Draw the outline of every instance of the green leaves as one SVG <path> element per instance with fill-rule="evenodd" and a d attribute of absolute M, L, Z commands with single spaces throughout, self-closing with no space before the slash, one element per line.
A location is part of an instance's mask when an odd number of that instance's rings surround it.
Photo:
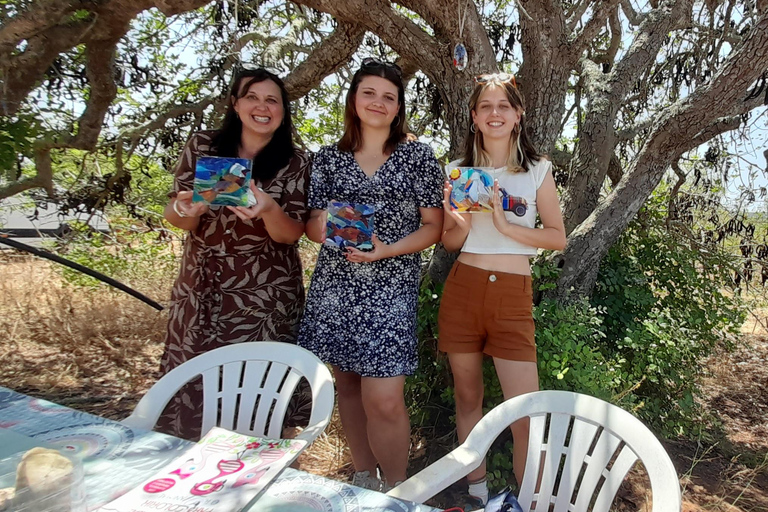
<path fill-rule="evenodd" d="M 32 113 L 22 113 L 17 116 L 0 118 L 0 177 L 10 180 L 16 179 L 15 172 L 25 159 L 31 159 L 33 155 L 34 142 L 40 134 L 40 125 L 38 120 Z"/>
<path fill-rule="evenodd" d="M 693 437 L 704 427 L 696 402 L 691 399 L 697 392 L 697 380 L 703 362 L 720 343 L 728 344 L 726 336 L 743 322 L 744 310 L 740 300 L 727 291 L 733 262 L 732 256 L 717 247 L 701 250 L 666 228 L 662 205 L 668 201 L 666 194 L 656 194 L 603 261 L 591 303 L 604 312 L 606 343 L 605 353 L 615 360 L 621 381 L 633 391 L 626 394 L 625 401 L 637 407 L 636 412 L 664 435 L 677 435 L 680 430 Z"/>

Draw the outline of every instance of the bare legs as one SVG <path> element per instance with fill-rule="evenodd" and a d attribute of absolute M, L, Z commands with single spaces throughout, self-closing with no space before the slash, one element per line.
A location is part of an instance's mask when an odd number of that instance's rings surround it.
<path fill-rule="evenodd" d="M 376 465 L 380 466 L 389 485 L 405 479 L 410 441 L 410 423 L 404 401 L 403 391 L 405 376 L 386 378 L 362 377 L 355 373 L 342 371 L 334 366 L 340 416 L 351 452 L 356 471 L 369 471 L 371 475 L 375 475 Z"/>
<path fill-rule="evenodd" d="M 513 361 L 494 358 L 494 363 L 505 400 L 526 393 L 535 391 L 539 389 L 536 363 L 532 362 Z M 517 421 L 511 425 L 514 446 L 513 457 L 513 468 L 518 484 L 522 483 L 527 454 L 529 434 L 529 420 L 525 418 Z"/>
<path fill-rule="evenodd" d="M 483 415 L 482 408 L 484 389 L 482 374 L 482 365 L 483 355 L 480 351 L 475 353 L 449 353 L 448 356 L 454 379 L 456 411 L 456 420 L 459 443 L 463 443 L 474 426 L 479 422 Z M 476 481 L 484 477 L 486 473 L 486 464 L 484 460 L 481 465 L 466 476 L 469 481 Z"/>
<path fill-rule="evenodd" d="M 392 485 L 396 482 L 405 480 L 410 442 L 410 426 L 408 414 L 404 400 L 403 392 L 405 376 L 386 378 L 362 378 L 362 390 L 363 402 L 368 420 L 368 437 L 371 449 L 375 455 L 381 467 L 388 484 Z"/>
<path fill-rule="evenodd" d="M 343 372 L 333 365 L 333 372 L 335 377 L 339 414 L 351 453 L 356 471 L 369 471 L 371 475 L 375 475 L 377 462 L 368 442 L 367 425 L 367 416 L 362 402 L 361 387 L 361 376 L 351 372 Z"/>
<path fill-rule="evenodd" d="M 484 388 L 482 378 L 482 353 L 449 353 L 449 360 L 454 378 L 456 409 L 457 415 L 456 419 L 459 441 L 463 443 L 471 430 L 482 417 L 482 405 Z M 505 360 L 494 357 L 495 366 L 505 400 L 529 392 L 538 390 L 537 363 Z M 529 420 L 516 421 L 511 427 L 514 445 L 513 460 L 513 468 L 518 483 L 522 482 L 527 453 Z M 486 472 L 486 465 L 484 461 L 481 466 L 468 475 L 468 480 L 475 481 L 483 477 Z"/>

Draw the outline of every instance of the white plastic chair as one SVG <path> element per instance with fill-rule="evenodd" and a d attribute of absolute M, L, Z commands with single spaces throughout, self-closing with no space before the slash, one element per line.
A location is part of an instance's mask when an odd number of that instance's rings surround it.
<path fill-rule="evenodd" d="M 199 355 L 177 367 L 158 380 L 140 401 L 130 416 L 121 422 L 126 425 L 147 430 L 152 429 L 169 401 L 181 387 L 198 376 L 203 376 L 203 401 L 201 405 L 203 413 L 202 436 L 216 425 L 243 434 L 280 439 L 289 401 L 301 378 L 306 378 L 312 391 L 312 405 L 309 425 L 296 437 L 311 442 L 325 429 L 331 418 L 334 402 L 334 387 L 330 371 L 314 354 L 300 347 L 286 343 L 264 341 L 233 344 Z"/>
<path fill-rule="evenodd" d="M 626 474 L 637 460 L 641 460 L 650 479 L 653 498 L 653 512 L 679 512 L 681 508 L 681 494 L 677 472 L 662 445 L 644 424 L 625 410 L 594 397 L 565 391 L 538 391 L 510 399 L 491 410 L 473 429 L 462 445 L 390 491 L 387 495 L 421 503 L 465 476 L 481 464 L 496 437 L 518 419 L 530 416 L 530 435 L 525 472 L 518 499 L 525 511 L 585 512 L 594 498 L 593 512 L 607 512 Z M 540 473 L 541 479 L 538 492 L 536 478 Z"/>

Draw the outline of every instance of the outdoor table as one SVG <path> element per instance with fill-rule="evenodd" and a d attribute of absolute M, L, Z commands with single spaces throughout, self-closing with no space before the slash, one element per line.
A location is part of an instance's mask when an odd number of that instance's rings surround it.
<path fill-rule="evenodd" d="M 118 422 L 86 413 L 0 387 L 0 458 L 40 445 L 59 449 L 82 460 L 84 468 L 88 510 L 95 510 L 137 486 L 180 455 L 195 443 L 161 433 L 130 428 Z M 379 493 L 287 467 L 266 489 L 249 510 L 253 512 L 308 512 L 312 511 L 335 512 L 433 512 L 439 509 L 395 499 Z"/>

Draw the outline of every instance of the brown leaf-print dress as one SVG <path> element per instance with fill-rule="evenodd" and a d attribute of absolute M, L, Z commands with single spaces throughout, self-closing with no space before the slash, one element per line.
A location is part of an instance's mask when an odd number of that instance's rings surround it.
<path fill-rule="evenodd" d="M 250 341 L 270 340 L 294 343 L 304 302 L 302 273 L 297 244 L 279 244 L 270 238 L 262 220 L 243 221 L 226 207 L 212 207 L 202 217 L 196 230 L 189 232 L 184 244 L 181 270 L 172 290 L 169 320 L 160 370 L 164 374 L 197 355 L 228 344 Z M 296 157 L 271 180 L 257 185 L 270 194 L 290 217 L 305 222 L 307 216 L 306 197 L 310 162 L 304 153 L 297 151 Z M 199 438 L 202 419 L 202 384 L 199 380 L 184 387 L 170 402 L 156 425 L 156 429 L 187 439 Z M 210 154 L 211 139 L 215 132 L 200 132 L 193 135 L 185 147 L 175 170 L 173 197 L 180 191 L 192 190 L 197 156 Z"/>

